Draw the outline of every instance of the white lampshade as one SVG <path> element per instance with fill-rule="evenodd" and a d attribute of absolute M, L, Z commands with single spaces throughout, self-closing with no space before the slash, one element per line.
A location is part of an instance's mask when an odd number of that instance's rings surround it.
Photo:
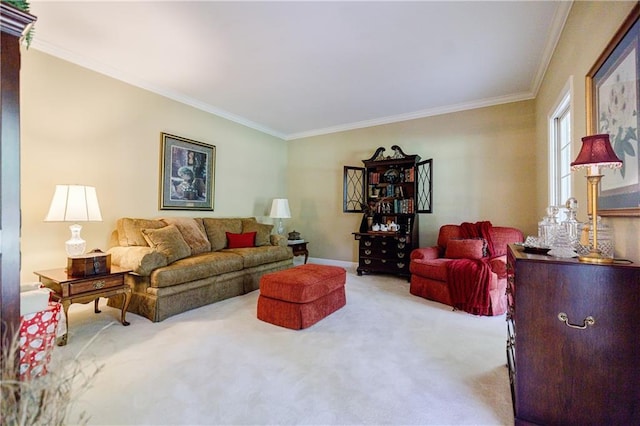
<path fill-rule="evenodd" d="M 56 185 L 55 193 L 51 202 L 48 214 L 45 219 L 46 222 L 56 222 L 102 221 L 102 218 L 95 188 L 90 186 L 72 185 Z"/>
<path fill-rule="evenodd" d="M 46 222 L 70 222 L 93 221 L 102 221 L 102 218 L 96 192 L 95 187 L 76 185 L 57 185 L 45 221 Z M 71 231 L 71 237 L 66 243 L 66 251 L 69 256 L 79 256 L 85 253 L 86 243 L 80 236 L 81 226 L 77 224 L 74 224 L 69 227 Z"/>
<path fill-rule="evenodd" d="M 284 234 L 284 229 L 282 219 L 291 217 L 288 201 L 287 199 L 274 199 L 272 203 L 270 217 L 278 219 L 278 223 L 277 232 L 280 236 Z"/>
<path fill-rule="evenodd" d="M 275 218 L 290 218 L 291 216 L 288 201 L 287 199 L 274 199 L 272 203 L 270 217 Z"/>

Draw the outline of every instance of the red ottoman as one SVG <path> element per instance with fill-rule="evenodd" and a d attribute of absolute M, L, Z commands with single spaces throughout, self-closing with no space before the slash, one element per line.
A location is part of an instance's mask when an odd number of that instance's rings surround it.
<path fill-rule="evenodd" d="M 330 314 L 345 306 L 346 302 L 345 290 L 346 270 L 340 267 L 311 264 L 306 264 L 284 270 L 263 275 L 260 281 L 260 294 L 257 305 L 257 316 L 260 320 L 291 329 L 301 329 L 309 327 Z"/>

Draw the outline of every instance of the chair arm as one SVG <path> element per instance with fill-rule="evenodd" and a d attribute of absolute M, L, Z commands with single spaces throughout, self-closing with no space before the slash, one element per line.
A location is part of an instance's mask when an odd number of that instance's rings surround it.
<path fill-rule="evenodd" d="M 433 246 L 431 247 L 417 248 L 412 251 L 410 256 L 410 260 L 427 260 L 436 259 L 441 257 L 440 252 L 440 248 L 437 246 Z"/>
<path fill-rule="evenodd" d="M 506 255 L 502 255 L 491 258 L 488 262 L 491 269 L 497 275 L 499 279 L 505 278 L 507 276 L 506 263 Z"/>

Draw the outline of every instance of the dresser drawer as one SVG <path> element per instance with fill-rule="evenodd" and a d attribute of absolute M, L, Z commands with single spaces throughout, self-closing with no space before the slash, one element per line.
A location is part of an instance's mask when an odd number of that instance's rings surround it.
<path fill-rule="evenodd" d="M 409 253 L 404 250 L 399 250 L 393 247 L 385 247 L 379 248 L 376 247 L 372 248 L 360 248 L 360 257 L 378 257 L 387 259 L 392 260 L 400 260 L 404 259 L 409 260 Z"/>
<path fill-rule="evenodd" d="M 385 272 L 398 273 L 407 274 L 409 270 L 409 262 L 402 260 L 392 260 L 377 258 L 361 257 L 359 260 L 359 267 L 363 270 Z"/>
<path fill-rule="evenodd" d="M 89 292 L 120 286 L 124 284 L 123 275 L 119 275 L 115 276 L 93 277 L 89 279 L 76 281 L 68 284 L 68 295 L 72 296 Z"/>
<path fill-rule="evenodd" d="M 408 259 L 412 248 L 412 246 L 405 241 L 402 241 L 398 238 L 373 238 L 369 239 L 364 239 L 360 241 L 359 249 L 361 256 L 366 256 L 381 257 L 395 259 L 401 259 L 405 258 Z"/>

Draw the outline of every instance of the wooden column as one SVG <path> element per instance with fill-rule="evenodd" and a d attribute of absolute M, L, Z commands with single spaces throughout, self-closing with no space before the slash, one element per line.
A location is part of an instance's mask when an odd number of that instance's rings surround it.
<path fill-rule="evenodd" d="M 19 330 L 20 310 L 19 286 L 20 282 L 20 227 L 21 223 L 20 212 L 20 90 L 19 76 L 20 66 L 20 37 L 36 18 L 3 2 L 0 5 L 0 28 L 1 32 L 0 45 L 0 204 L 0 323 L 2 335 L 11 338 Z"/>

